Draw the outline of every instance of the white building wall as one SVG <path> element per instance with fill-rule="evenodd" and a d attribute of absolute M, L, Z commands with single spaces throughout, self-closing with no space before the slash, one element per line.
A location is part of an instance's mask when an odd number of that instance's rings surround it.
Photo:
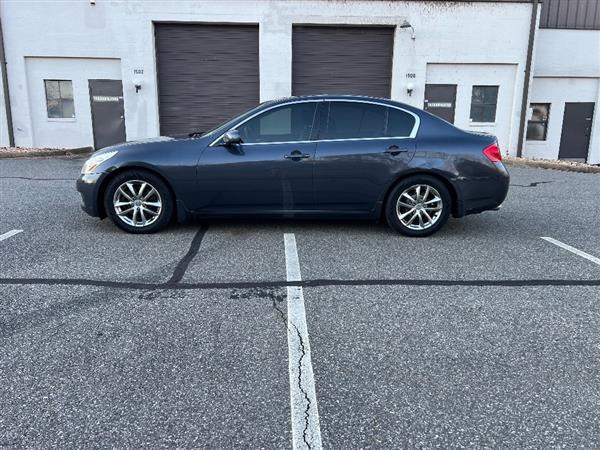
<path fill-rule="evenodd" d="M 523 88 L 531 3 L 482 3 L 407 1 L 298 1 L 292 0 L 270 1 L 141 1 L 113 2 L 97 0 L 95 6 L 84 0 L 76 2 L 0 2 L 9 72 L 16 140 L 18 145 L 49 145 L 53 126 L 41 133 L 32 119 L 38 113 L 31 110 L 39 106 L 39 102 L 31 100 L 27 78 L 26 57 L 83 58 L 110 58 L 120 60 L 121 77 L 123 81 L 127 140 L 156 136 L 159 132 L 158 104 L 154 46 L 153 21 L 211 22 L 224 23 L 258 23 L 260 27 L 260 99 L 264 100 L 291 95 L 292 24 L 366 24 L 399 25 L 406 19 L 415 27 L 416 39 L 412 41 L 410 30 L 396 29 L 392 81 L 392 98 L 422 108 L 428 64 L 512 65 L 514 69 L 512 107 L 497 122 L 511 125 L 503 146 L 513 154 L 516 150 L 520 97 Z M 93 144 L 89 132 L 78 137 L 64 137 L 62 146 L 71 147 Z M 142 82 L 142 90 L 136 95 L 133 83 L 136 77 Z M 413 96 L 406 95 L 407 82 L 415 83 Z M 407 73 L 415 73 L 415 79 L 407 79 Z M 143 70 L 143 75 L 135 75 L 133 70 Z M 79 66 L 75 65 L 71 68 L 75 76 Z"/>
<path fill-rule="evenodd" d="M 540 29 L 537 34 L 537 46 L 535 58 L 534 75 L 548 77 L 554 76 L 559 77 L 600 77 L 600 30 Z"/>
<path fill-rule="evenodd" d="M 512 141 L 516 142 L 518 134 L 518 124 L 519 110 L 514 107 L 519 104 L 515 94 L 515 82 L 517 74 L 517 64 L 429 64 L 427 68 L 427 76 L 426 80 L 428 84 L 457 84 L 457 96 L 455 112 L 455 125 L 466 130 L 491 133 L 497 137 L 501 149 L 504 153 L 511 145 Z M 477 123 L 470 120 L 472 89 L 476 85 L 499 85 L 496 113 L 496 121 L 492 123 Z"/>
<path fill-rule="evenodd" d="M 2 72 L 0 70 L 0 147 L 5 147 L 9 146 L 9 141 L 8 124 L 6 114 L 6 110 L 3 85 L 4 81 L 2 76 Z"/>
<path fill-rule="evenodd" d="M 530 103 L 551 103 L 550 109 L 546 141 L 526 141 L 524 156 L 536 158 L 558 159 L 565 105 L 565 102 L 589 102 L 596 103 L 596 108 L 594 116 L 594 123 L 598 126 L 600 112 L 598 108 L 599 83 L 597 78 L 577 78 L 569 77 L 551 78 L 535 77 L 533 83 L 530 96 Z M 593 130 L 590 142 L 590 151 L 588 155 L 588 163 L 600 163 L 598 151 L 599 147 L 597 131 Z"/>
<path fill-rule="evenodd" d="M 530 94 L 530 103 L 551 103 L 549 118 L 547 139 L 543 141 L 525 141 L 523 156 L 552 159 L 558 158 L 565 105 L 568 102 L 594 102 L 595 108 L 588 157 L 588 163 L 600 164 L 600 30 L 576 30 L 542 29 L 538 31 L 533 79 Z"/>
<path fill-rule="evenodd" d="M 82 147 L 89 146 L 93 142 L 92 123 L 88 79 L 121 79 L 121 73 L 120 61 L 116 59 L 96 58 L 48 58 L 26 57 L 25 61 L 32 129 L 36 131 L 32 137 L 32 146 L 37 147 L 62 147 L 66 141 L 70 147 Z M 72 79 L 75 117 L 71 118 L 47 118 L 45 90 L 44 79 L 55 80 Z"/>

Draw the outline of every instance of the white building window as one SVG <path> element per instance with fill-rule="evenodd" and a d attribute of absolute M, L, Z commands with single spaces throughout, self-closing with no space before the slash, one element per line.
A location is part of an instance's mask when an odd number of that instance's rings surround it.
<path fill-rule="evenodd" d="M 46 97 L 47 117 L 50 118 L 74 118 L 75 116 L 73 95 L 72 80 L 44 80 Z"/>
<path fill-rule="evenodd" d="M 550 104 L 546 103 L 542 104 L 531 103 L 530 106 L 530 118 L 528 121 L 526 139 L 532 141 L 545 141 L 547 137 L 547 129 L 549 116 Z"/>
<path fill-rule="evenodd" d="M 499 86 L 473 86 L 472 93 L 470 116 L 471 122 L 484 123 L 491 123 L 495 122 Z"/>

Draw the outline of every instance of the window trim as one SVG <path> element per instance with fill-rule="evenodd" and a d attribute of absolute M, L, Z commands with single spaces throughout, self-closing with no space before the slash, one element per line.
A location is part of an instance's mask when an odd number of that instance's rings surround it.
<path fill-rule="evenodd" d="M 547 110 L 548 112 L 546 116 L 546 121 L 536 120 L 532 120 L 528 119 L 525 130 L 525 138 L 526 142 L 533 143 L 544 143 L 548 141 L 548 128 L 550 118 L 551 104 L 550 102 L 529 102 L 529 109 L 534 105 L 546 105 L 548 106 Z M 539 124 L 544 124 L 544 130 L 543 139 L 529 139 L 527 136 L 527 131 L 530 123 Z"/>
<path fill-rule="evenodd" d="M 77 118 L 75 117 L 66 117 L 54 118 L 46 117 L 46 121 L 49 122 L 57 122 L 68 123 L 77 122 Z"/>
<path fill-rule="evenodd" d="M 416 136 L 420 127 L 420 117 L 415 113 L 404 108 L 372 100 L 354 99 L 333 99 L 308 99 L 292 101 L 283 103 L 279 103 L 268 108 L 259 111 L 235 125 L 210 143 L 208 147 L 215 147 L 217 142 L 221 140 L 224 135 L 228 132 L 235 129 L 248 121 L 261 114 L 276 108 L 294 104 L 315 102 L 313 103 L 328 102 L 347 102 L 372 104 L 389 108 L 393 108 L 402 111 L 411 115 L 415 118 L 415 123 L 409 136 L 400 136 L 360 138 L 324 139 L 293 141 L 268 142 L 262 143 L 248 143 L 243 145 L 247 146 L 260 145 L 291 144 L 330 142 L 357 141 L 373 140 L 406 139 L 414 139 Z"/>
<path fill-rule="evenodd" d="M 497 121 L 498 103 L 499 102 L 500 86 L 499 84 L 475 84 L 477 85 L 472 85 L 469 119 L 471 125 L 480 126 L 492 126 L 496 125 Z M 493 87 L 497 88 L 496 93 L 496 100 L 494 104 L 494 120 L 490 121 L 477 121 L 472 118 L 473 104 L 473 91 L 475 87 Z M 476 105 L 480 105 L 487 106 L 492 105 L 492 103 L 479 103 Z"/>
<path fill-rule="evenodd" d="M 73 80 L 71 79 L 47 78 L 49 79 L 43 78 L 44 90 L 44 96 L 46 113 L 46 117 L 47 121 L 54 122 L 75 122 L 77 119 L 77 115 L 75 109 L 75 104 L 73 84 Z M 71 101 L 73 101 L 73 116 L 55 117 L 50 117 L 48 107 L 48 97 L 47 82 L 58 82 L 59 90 L 59 99 L 61 103 L 61 112 L 62 110 L 62 103 L 63 99 L 61 90 L 60 89 L 60 82 L 71 82 L 71 87 L 72 97 Z"/>

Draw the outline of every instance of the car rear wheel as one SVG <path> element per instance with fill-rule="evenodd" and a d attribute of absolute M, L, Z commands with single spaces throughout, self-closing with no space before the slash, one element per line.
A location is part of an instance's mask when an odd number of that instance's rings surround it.
<path fill-rule="evenodd" d="M 396 186 L 388 197 L 385 211 L 388 224 L 395 230 L 404 235 L 414 237 L 423 237 L 431 235 L 440 229 L 448 219 L 451 208 L 451 197 L 445 185 L 440 181 L 433 177 L 425 175 L 410 176 Z"/>
<path fill-rule="evenodd" d="M 130 233 L 152 233 L 160 230 L 167 226 L 173 217 L 174 203 L 169 188 L 162 179 L 152 173 L 144 171 L 127 171 L 118 175 L 110 181 L 105 192 L 104 199 L 105 210 L 112 221 L 118 227 Z"/>

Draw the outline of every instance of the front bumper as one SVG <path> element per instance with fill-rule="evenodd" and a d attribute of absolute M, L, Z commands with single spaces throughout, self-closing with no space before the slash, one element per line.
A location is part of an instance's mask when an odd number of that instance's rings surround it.
<path fill-rule="evenodd" d="M 94 173 L 92 174 L 83 174 L 76 180 L 76 190 L 80 193 L 82 202 L 81 205 L 82 210 L 91 216 L 96 217 L 103 217 L 104 215 L 103 209 L 99 202 L 100 200 L 99 191 L 103 177 L 103 174 L 98 174 Z"/>

